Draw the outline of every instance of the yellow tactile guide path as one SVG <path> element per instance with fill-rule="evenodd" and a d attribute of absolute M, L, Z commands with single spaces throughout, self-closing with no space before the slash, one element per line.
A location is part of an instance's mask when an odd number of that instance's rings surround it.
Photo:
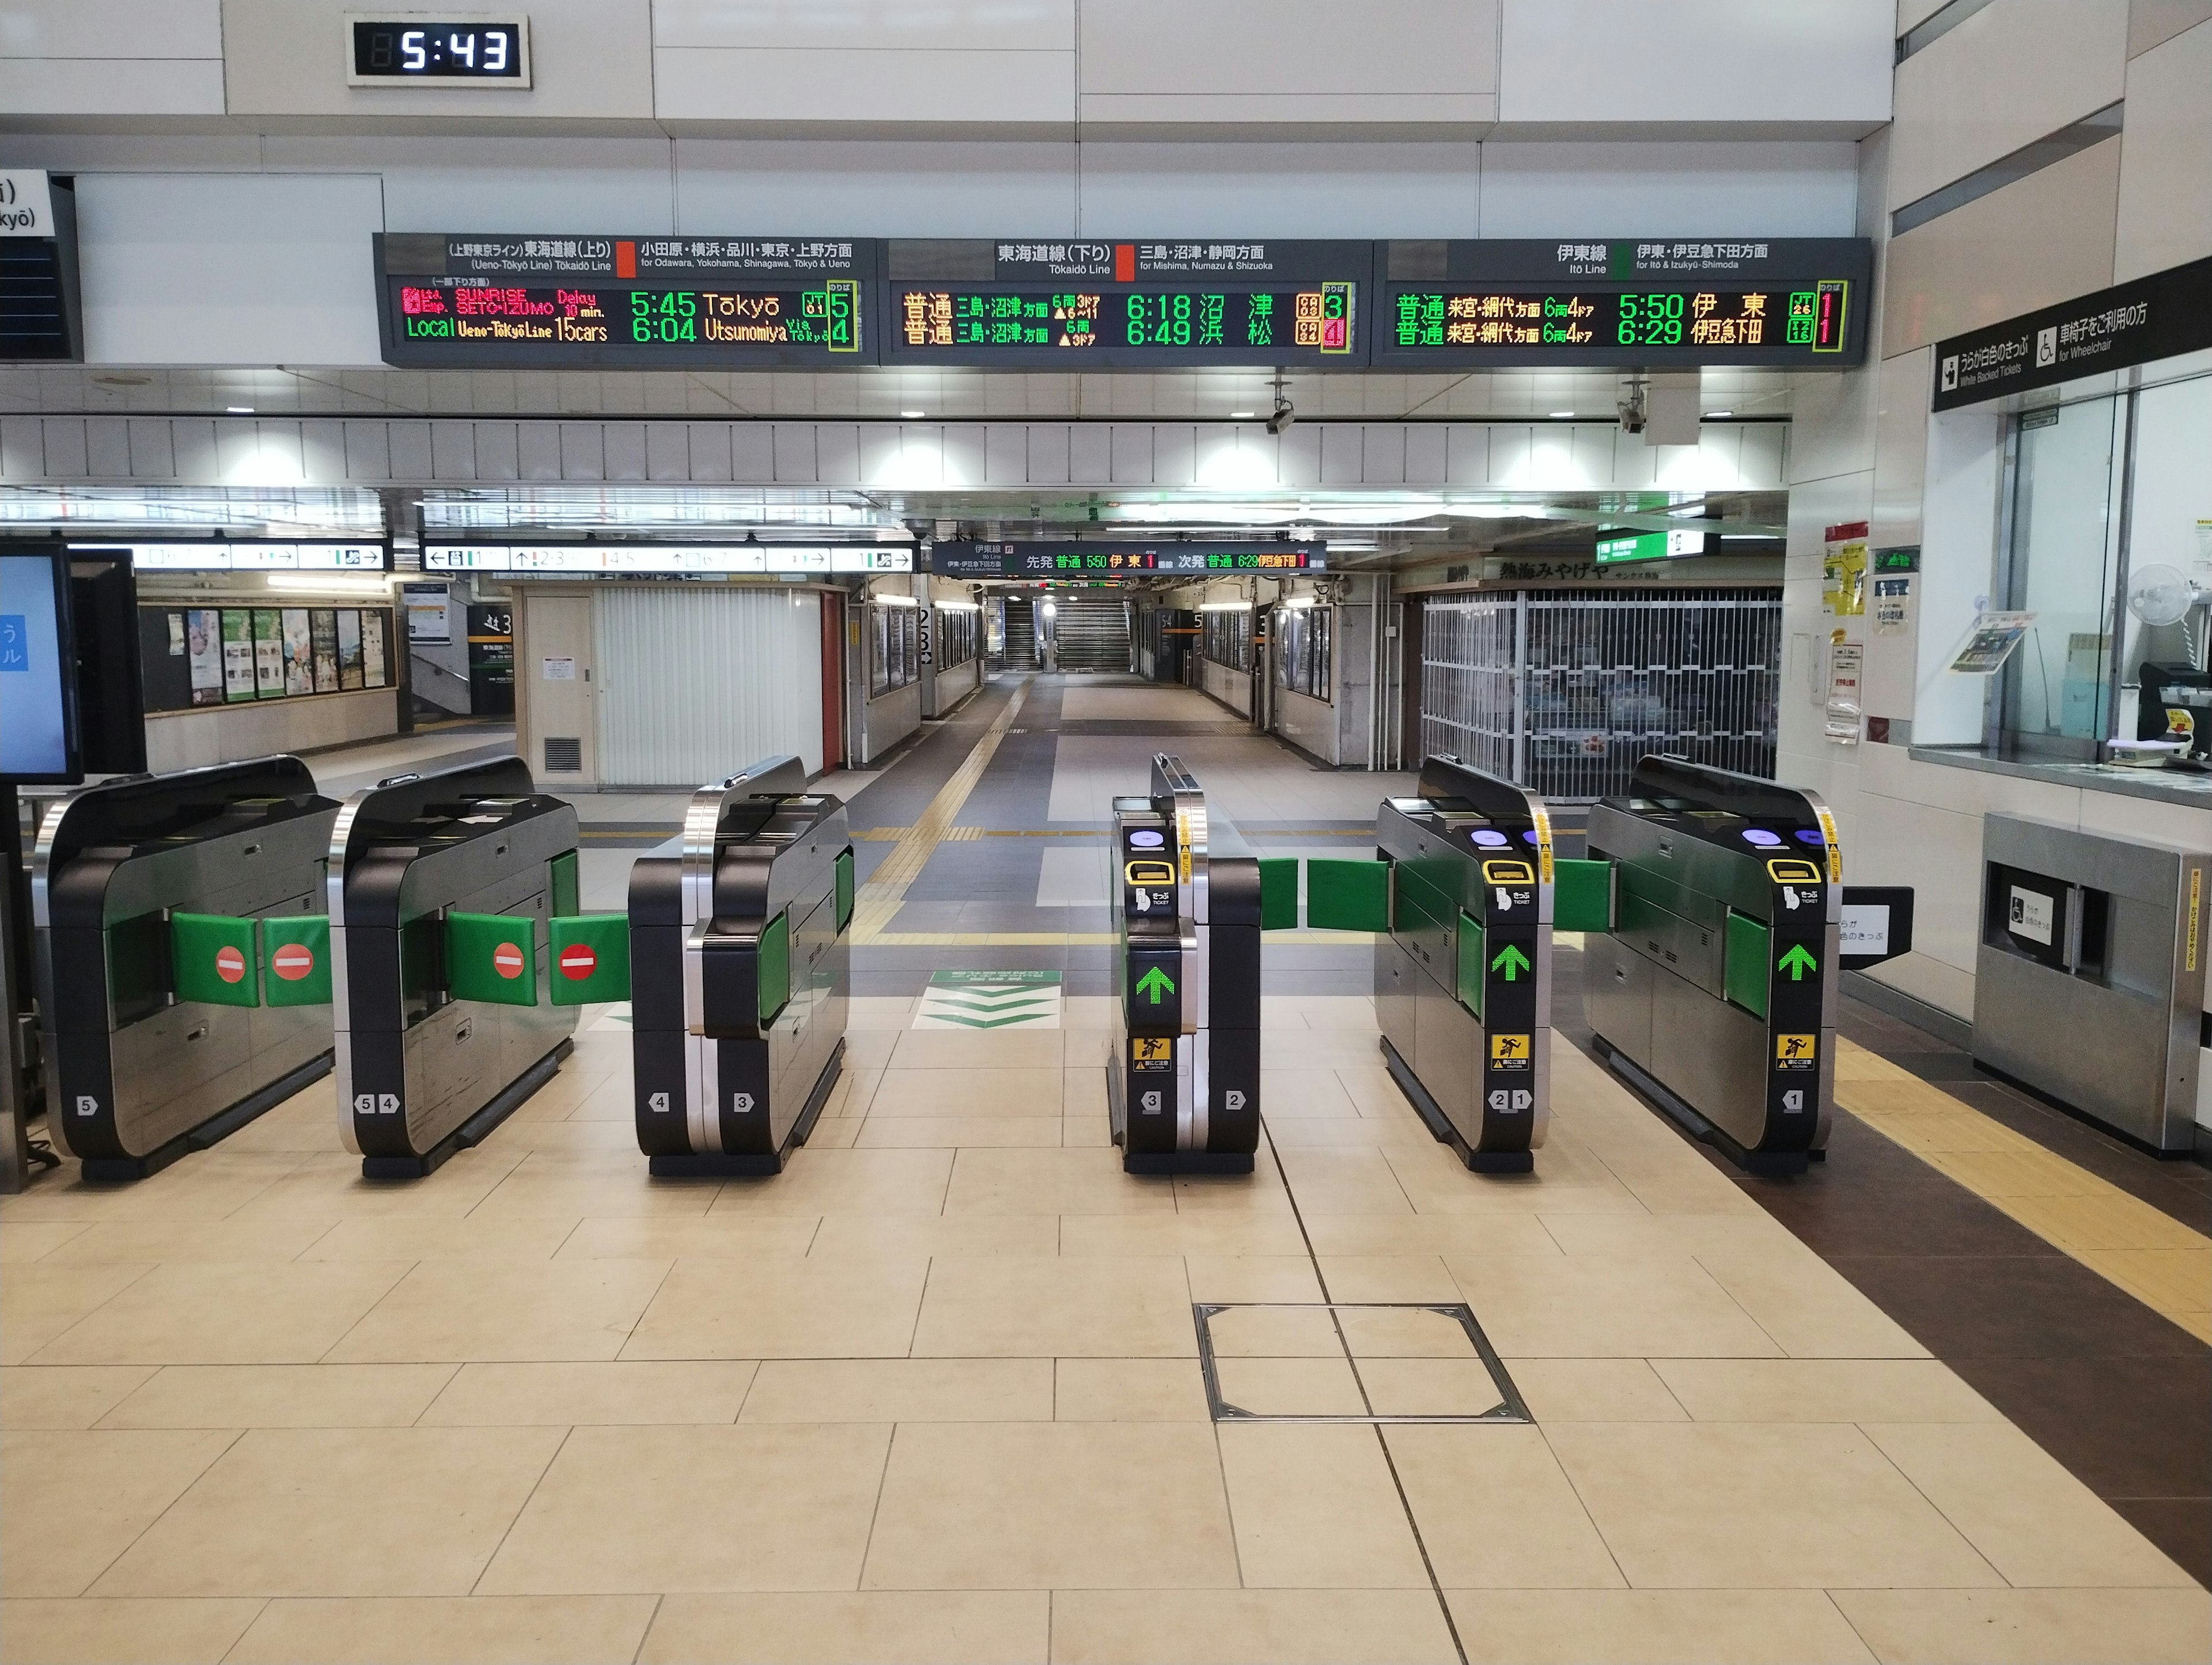
<path fill-rule="evenodd" d="M 2212 1343 L 2212 1240 L 1863 1048 L 1842 1040 L 1836 1065 L 1836 1096 L 1838 1104 L 2046 1241 L 2201 1339 Z"/>
<path fill-rule="evenodd" d="M 1131 1179 L 1105 1139 L 1103 1001 L 1071 997 L 1059 1031 L 915 1031 L 908 1000 L 857 1000 L 851 1068 L 811 1145 L 770 1181 L 651 1182 L 633 1145 L 625 1036 L 588 1028 L 562 1074 L 489 1140 L 417 1184 L 368 1186 L 336 1145 L 328 1083 L 137 1187 L 91 1192 L 54 1177 L 0 1203 L 1 1651 L 9 1661 L 2203 1661 L 2212 1650 L 2212 1601 L 2173 1565 L 1594 1065 L 1559 1046 L 1554 1134 L 1531 1177 L 1473 1176 L 1427 1137 L 1377 1065 L 1372 1006 L 1358 998 L 1269 1000 L 1267 1121 L 1274 1150 L 1250 1178 Z M 1340 1301 L 1468 1300 L 1532 1406 L 1534 1426 L 1213 1425 L 1200 1388 L 1190 1303 L 1316 1300 L 1322 1274 Z M 1279 1382 L 1338 1365 L 1291 1353 L 1269 1362 Z"/>

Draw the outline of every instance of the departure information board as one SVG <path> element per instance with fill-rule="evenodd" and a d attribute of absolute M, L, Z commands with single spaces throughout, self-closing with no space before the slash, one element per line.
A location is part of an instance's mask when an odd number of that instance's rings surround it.
<path fill-rule="evenodd" d="M 875 362 L 867 320 L 877 245 L 867 240 L 438 236 L 389 234 L 377 237 L 381 336 L 386 362 L 415 368 L 823 368 Z"/>
<path fill-rule="evenodd" d="M 1138 368 L 1242 365 L 1357 368 L 1367 362 L 1364 297 L 1371 269 L 1372 245 L 1362 242 L 1264 241 L 993 242 L 893 241 L 886 245 L 887 296 L 883 362 L 992 366 Z"/>
<path fill-rule="evenodd" d="M 1723 365 L 1842 368 L 1864 360 L 1870 254 L 1863 240 L 1396 242 L 1382 245 L 1371 362 L 1379 367 L 1649 367 Z"/>
<path fill-rule="evenodd" d="M 996 543 L 938 541 L 928 553 L 927 568 L 936 575 L 972 579 L 1050 579 L 1194 574 L 1284 574 L 1326 569 L 1324 542 L 1279 542 L 1206 543 L 1189 541 L 1149 543 L 1088 539 Z"/>

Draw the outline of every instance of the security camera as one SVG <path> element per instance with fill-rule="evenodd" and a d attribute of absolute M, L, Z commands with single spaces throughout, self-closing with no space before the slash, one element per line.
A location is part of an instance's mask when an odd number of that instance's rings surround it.
<path fill-rule="evenodd" d="M 1640 378 L 1629 381 L 1626 396 L 1616 404 L 1620 425 L 1626 433 L 1640 435 L 1644 430 L 1649 419 L 1647 398 L 1648 384 Z"/>
<path fill-rule="evenodd" d="M 1294 424 L 1297 418 L 1295 410 L 1290 402 L 1286 399 L 1278 404 L 1265 423 L 1266 428 L 1271 434 L 1280 435 Z"/>

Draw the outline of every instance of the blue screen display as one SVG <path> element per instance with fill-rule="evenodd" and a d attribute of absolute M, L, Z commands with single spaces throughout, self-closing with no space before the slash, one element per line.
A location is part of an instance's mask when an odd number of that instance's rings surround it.
<path fill-rule="evenodd" d="M 0 726 L 0 776 L 27 780 L 66 776 L 70 771 L 60 621 L 57 607 L 54 562 L 49 556 L 0 555 L 0 703 L 9 714 Z"/>

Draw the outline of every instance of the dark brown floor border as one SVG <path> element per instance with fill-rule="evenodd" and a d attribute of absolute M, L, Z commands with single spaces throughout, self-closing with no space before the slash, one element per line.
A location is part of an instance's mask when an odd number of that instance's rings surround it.
<path fill-rule="evenodd" d="M 2212 1349 L 1849 1114 L 1837 1111 L 1826 1162 L 1795 1178 L 1753 1178 L 1684 1133 L 1682 1137 L 2197 1580 L 2212 1587 Z M 2212 1174 L 2192 1163 L 2162 1163 L 1973 1070 L 1965 1054 L 1892 1018 L 1846 998 L 1839 1025 L 1845 1035 L 2202 1231 L 2212 1229 Z M 1562 945 L 1553 957 L 1554 1030 L 1588 1054 L 1592 1051 L 1582 1001 L 1583 955 Z"/>

